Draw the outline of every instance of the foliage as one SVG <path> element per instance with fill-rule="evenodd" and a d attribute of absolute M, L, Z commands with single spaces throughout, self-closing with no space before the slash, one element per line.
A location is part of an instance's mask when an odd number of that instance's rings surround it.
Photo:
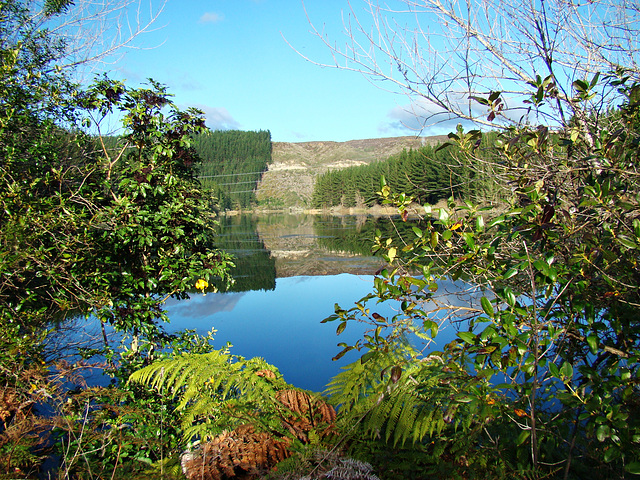
<path fill-rule="evenodd" d="M 75 374 L 87 364 L 80 357 L 75 344 L 59 345 L 52 340 L 69 319 L 92 315 L 101 320 L 103 349 L 113 369 L 133 370 L 158 355 L 157 350 L 171 345 L 176 339 L 165 334 L 161 322 L 167 318 L 161 304 L 169 296 L 186 297 L 196 284 L 216 279 L 224 285 L 228 280 L 229 256 L 215 249 L 213 221 L 196 176 L 199 160 L 191 144 L 193 136 L 205 130 L 201 111 L 176 109 L 163 86 L 150 80 L 148 88 L 132 89 L 103 77 L 85 90 L 72 83 L 54 63 L 65 55 L 65 44 L 50 40 L 48 32 L 40 27 L 25 1 L 0 2 L 0 313 L 2 417 L 0 436 L 4 473 L 20 467 L 27 475 L 33 473 L 46 452 L 40 449 L 47 438 L 39 436 L 55 422 L 60 435 L 52 441 L 63 450 L 63 471 L 107 472 L 130 471 L 122 466 L 124 459 L 141 458 L 150 462 L 168 439 L 157 441 L 158 425 L 141 426 L 150 418 L 162 417 L 165 406 L 144 392 L 124 389 L 87 390 Z M 130 343 L 122 352 L 108 343 L 106 323 Z M 122 120 L 123 132 L 119 137 L 106 137 L 101 132 L 114 116 Z M 68 2 L 46 2 L 48 14 L 54 16 L 68 6 Z M 78 386 L 77 396 L 67 390 L 72 383 Z"/>
<path fill-rule="evenodd" d="M 282 462 L 264 478 L 270 480 L 318 480 L 327 478 L 368 480 L 378 480 L 370 464 L 352 458 L 346 457 L 339 452 L 333 450 L 328 451 L 315 448 L 308 449 L 293 457 Z"/>
<path fill-rule="evenodd" d="M 203 337 L 192 331 L 186 331 L 166 339 L 159 344 L 141 340 L 137 352 L 125 349 L 119 353 L 116 365 L 109 373 L 118 382 L 107 386 L 88 387 L 81 382 L 72 384 L 76 387 L 62 392 L 48 402 L 58 414 L 50 420 L 55 438 L 54 447 L 61 460 L 57 474 L 62 478 L 76 476 L 124 478 L 131 475 L 143 478 L 150 476 L 163 475 L 168 479 L 173 462 L 184 449 L 180 420 L 174 411 L 176 402 L 168 395 L 144 388 L 137 384 L 127 384 L 126 380 L 131 373 L 154 359 L 172 358 L 189 352 L 203 354 L 213 351 L 212 345 L 213 331 Z"/>
<path fill-rule="evenodd" d="M 491 134 L 488 139 L 484 140 L 478 151 L 482 156 L 471 163 L 456 148 L 442 149 L 437 146 L 425 146 L 416 150 L 406 150 L 383 161 L 336 171 L 330 171 L 319 176 L 316 180 L 312 202 L 314 207 L 323 208 L 341 205 L 349 207 L 360 206 L 372 206 L 383 202 L 377 194 L 379 179 L 384 176 L 390 189 L 398 192 L 402 192 L 417 202 L 434 204 L 453 195 L 471 200 L 481 198 L 498 200 L 500 194 L 491 178 L 490 169 L 485 166 L 489 163 L 491 151 L 485 147 L 490 143 Z"/>
<path fill-rule="evenodd" d="M 261 431 L 285 433 L 286 429 L 283 420 L 284 404 L 279 393 L 290 388 L 276 368 L 259 358 L 246 359 L 232 355 L 226 350 L 214 350 L 205 354 L 186 354 L 162 361 L 158 361 L 135 372 L 130 376 L 130 381 L 149 386 L 159 391 L 164 391 L 179 400 L 175 408 L 180 411 L 185 439 L 204 438 L 211 438 L 227 430 L 246 424 L 254 425 Z"/>
<path fill-rule="evenodd" d="M 171 105 L 163 87 L 152 82 L 150 89 L 128 90 L 122 84 L 104 79 L 81 96 L 81 104 L 75 107 L 76 114 L 86 110 L 98 125 L 115 109 L 121 110 L 127 131 L 114 151 L 77 131 L 71 135 L 55 124 L 55 118 L 44 120 L 30 119 L 29 131 L 38 131 L 31 151 L 23 151 L 29 145 L 13 114 L 5 124 L 5 130 L 17 135 L 3 136 L 4 158 L 2 170 L 3 212 L 2 299 L 2 315 L 6 322 L 18 323 L 25 327 L 45 325 L 54 319 L 83 312 L 93 312 L 104 322 L 113 324 L 117 329 L 152 334 L 158 331 L 154 322 L 163 318 L 160 295 L 184 296 L 198 278 L 226 278 L 227 257 L 215 250 L 211 225 L 195 177 L 196 156 L 189 144 L 191 134 L 204 128 L 202 119 L 196 111 L 181 112 Z M 58 153 L 63 146 L 69 152 L 65 157 Z M 163 107 L 169 108 L 169 114 L 162 113 Z"/>
<path fill-rule="evenodd" d="M 203 187 L 208 190 L 215 197 L 218 207 L 223 210 L 234 208 L 246 208 L 256 203 L 255 192 L 258 183 L 271 162 L 272 145 L 270 131 L 249 132 L 232 130 L 224 131 L 209 131 L 203 132 L 194 137 L 194 147 L 202 159 L 200 172 Z"/>
<path fill-rule="evenodd" d="M 640 352 L 640 326 L 636 318 L 639 299 L 640 192 L 637 180 L 638 171 L 639 107 L 635 99 L 639 88 L 636 78 L 621 70 L 608 77 L 600 87 L 620 94 L 620 107 L 590 121 L 588 129 L 578 125 L 556 133 L 545 127 L 515 126 L 499 136 L 494 148 L 502 162 L 501 176 L 514 190 L 513 202 L 502 211 L 454 203 L 434 213 L 437 219 L 425 227 L 413 225 L 412 234 L 400 242 L 378 236 L 375 243 L 390 264 L 374 281 L 374 292 L 348 311 L 338 307 L 329 321 L 340 321 L 339 332 L 353 319 L 370 323 L 372 332 L 354 345 L 343 345 L 343 350 L 366 349 L 362 359 L 334 382 L 332 389 L 344 405 L 356 404 L 347 412 L 365 431 L 392 445 L 410 441 L 422 447 L 441 444 L 466 462 L 455 467 L 461 473 L 472 464 L 477 475 L 544 476 L 579 478 L 589 472 L 590 478 L 621 478 L 639 471 L 638 363 Z M 465 305 L 454 302 L 446 291 L 439 294 L 446 279 L 477 285 L 476 298 Z M 399 314 L 388 320 L 370 311 L 370 302 L 399 301 Z M 409 351 L 382 368 L 371 360 L 389 354 L 405 338 L 411 339 Z M 362 379 L 370 394 L 363 399 L 351 385 L 368 368 L 386 375 L 387 382 L 373 381 L 373 374 Z M 430 351 L 429 340 L 443 335 L 444 326 L 451 321 L 457 336 L 439 351 Z M 482 133 L 458 131 L 450 141 L 473 157 L 473 143 L 467 140 Z M 598 77 L 576 85 L 576 102 L 585 102 L 600 83 Z M 406 209 L 408 199 L 383 184 L 379 194 L 387 201 Z M 460 448 L 472 439 L 473 448 L 465 453 Z M 506 445 L 504 438 L 516 439 Z"/>

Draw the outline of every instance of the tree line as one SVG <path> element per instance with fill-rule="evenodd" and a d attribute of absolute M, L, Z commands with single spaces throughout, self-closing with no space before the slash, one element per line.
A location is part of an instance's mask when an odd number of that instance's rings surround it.
<path fill-rule="evenodd" d="M 259 131 L 255 132 L 234 130 L 216 131 L 209 130 L 194 137 L 193 145 L 201 159 L 200 172 L 200 180 L 203 188 L 209 192 L 220 210 L 227 210 L 235 208 L 245 208 L 256 202 L 255 193 L 258 182 L 271 161 L 272 146 L 271 141 L 271 135 L 269 131 Z"/>
<path fill-rule="evenodd" d="M 311 205 L 315 208 L 329 208 L 334 206 L 355 207 L 371 207 L 382 202 L 380 195 L 380 179 L 384 177 L 389 187 L 394 191 L 403 192 L 419 203 L 435 204 L 440 200 L 453 196 L 457 198 L 492 200 L 496 195 L 496 190 L 490 177 L 483 172 L 482 162 L 477 161 L 472 164 L 455 147 L 445 149 L 431 145 L 416 149 L 405 150 L 382 161 L 340 170 L 329 171 L 319 176 L 316 181 Z M 486 147 L 495 135 L 491 134 L 481 142 L 477 151 L 486 157 L 491 157 L 490 151 Z"/>

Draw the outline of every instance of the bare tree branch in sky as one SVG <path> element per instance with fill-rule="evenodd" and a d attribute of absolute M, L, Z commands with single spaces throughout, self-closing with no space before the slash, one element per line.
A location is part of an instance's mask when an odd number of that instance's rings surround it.
<path fill-rule="evenodd" d="M 56 15 L 49 15 L 49 1 L 35 0 L 31 2 L 31 11 L 36 12 L 34 20 L 40 26 L 48 29 L 52 41 L 62 40 L 65 46 L 64 55 L 58 62 L 58 66 L 63 69 L 74 68 L 82 75 L 98 70 L 104 70 L 105 66 L 116 62 L 124 53 L 126 48 L 140 48 L 135 41 L 138 37 L 153 30 L 156 22 L 165 7 L 166 0 L 78 0 L 71 2 Z"/>
<path fill-rule="evenodd" d="M 423 121 L 423 128 L 451 118 L 466 119 L 484 125 L 529 120 L 565 126 L 573 116 L 573 81 L 591 80 L 596 73 L 604 74 L 622 66 L 634 76 L 640 75 L 639 61 L 640 7 L 637 2 L 622 0 L 394 0 L 387 1 L 365 0 L 363 10 L 355 8 L 362 2 L 352 2 L 342 18 L 347 41 L 340 46 L 309 18 L 313 33 L 324 43 L 332 55 L 331 60 L 323 62 L 305 56 L 312 63 L 361 73 L 408 95 Z M 492 92 L 501 92 L 502 105 L 493 105 L 499 118 L 493 117 L 473 97 L 487 98 Z M 535 95 L 543 88 L 544 102 L 536 101 Z"/>

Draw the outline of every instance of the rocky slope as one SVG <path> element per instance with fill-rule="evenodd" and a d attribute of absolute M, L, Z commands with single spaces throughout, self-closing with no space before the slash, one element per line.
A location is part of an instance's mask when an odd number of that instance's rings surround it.
<path fill-rule="evenodd" d="M 296 143 L 274 142 L 271 165 L 258 184 L 257 195 L 258 201 L 263 205 L 279 208 L 294 207 L 308 207 L 310 203 L 315 177 L 329 170 L 366 164 L 386 159 L 390 156 L 399 153 L 404 149 L 418 148 L 424 145 L 440 143 L 447 140 L 447 136 L 421 137 L 405 136 L 397 137 L 333 142 L 325 141 Z"/>

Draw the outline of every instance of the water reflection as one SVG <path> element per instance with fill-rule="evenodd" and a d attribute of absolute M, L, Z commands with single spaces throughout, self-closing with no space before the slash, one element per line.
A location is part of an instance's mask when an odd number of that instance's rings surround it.
<path fill-rule="evenodd" d="M 399 233 L 409 238 L 412 234 L 405 223 L 384 218 L 344 216 L 280 215 L 222 217 L 220 226 L 219 247 L 235 255 L 237 267 L 233 273 L 237 283 L 225 293 L 192 294 L 192 299 L 168 302 L 167 307 L 171 321 L 170 330 L 194 329 L 203 334 L 215 327 L 217 348 L 229 342 L 233 345 L 232 352 L 246 357 L 259 356 L 278 367 L 287 381 L 299 387 L 320 392 L 341 367 L 357 359 L 361 353 L 352 351 L 336 362 L 331 360 L 341 349 L 336 345 L 340 342 L 352 343 L 362 337 L 367 325 L 352 323 L 339 338 L 335 332 L 337 324 L 321 324 L 323 319 L 333 314 L 335 304 L 348 309 L 373 289 L 373 274 L 385 264 L 382 258 L 371 255 L 371 247 L 377 229 L 385 236 Z M 443 281 L 434 299 L 463 309 L 473 304 L 474 293 L 460 297 L 461 284 Z M 439 345 L 451 340 L 455 334 L 455 327 L 444 329 L 450 322 L 443 312 L 439 317 L 442 332 Z M 371 307 L 382 316 L 392 316 L 398 312 L 397 304 L 376 305 Z M 427 351 L 437 349 L 435 344 L 426 343 L 419 346 Z"/>
<path fill-rule="evenodd" d="M 270 215 L 247 215 L 227 216 L 220 219 L 218 247 L 236 256 L 236 267 L 232 273 L 237 282 L 229 291 L 274 290 L 276 278 L 296 276 L 334 275 L 345 273 L 360 275 L 372 275 L 384 264 L 381 258 L 372 255 L 371 250 L 376 229 L 384 235 L 397 235 L 397 231 L 411 235 L 406 224 L 385 217 L 351 216 L 274 214 Z"/>
<path fill-rule="evenodd" d="M 248 357 L 257 356 L 278 367 L 287 381 L 299 387 L 321 392 L 330 379 L 340 371 L 340 367 L 357 359 L 359 354 L 353 351 L 335 363 L 331 359 L 339 350 L 337 342 L 355 342 L 362 334 L 365 327 L 361 325 L 350 325 L 339 338 L 335 332 L 337 325 L 319 323 L 334 312 L 334 303 L 349 307 L 370 291 L 373 277 L 343 274 L 338 275 L 293 277 L 278 278 L 274 290 L 222 293 L 194 294 L 189 300 L 171 301 L 166 305 L 171 319 L 170 330 L 194 329 L 203 334 L 213 328 L 217 330 L 214 343 L 219 349 L 229 342 L 233 345 L 232 353 Z M 394 314 L 390 306 L 380 306 L 380 313 L 384 315 Z"/>

